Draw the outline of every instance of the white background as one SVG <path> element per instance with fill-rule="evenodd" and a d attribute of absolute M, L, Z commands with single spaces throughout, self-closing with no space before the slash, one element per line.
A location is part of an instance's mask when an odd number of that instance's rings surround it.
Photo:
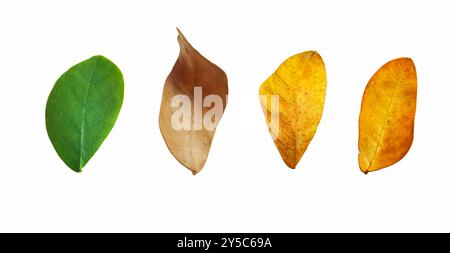
<path fill-rule="evenodd" d="M 448 1 L 188 1 L 30 1 L 0 1 L 0 232 L 372 232 L 450 232 L 450 168 L 448 164 L 450 133 L 449 27 L 450 19 Z M 120 66 L 125 78 L 125 100 L 115 128 L 81 174 L 74 173 L 59 159 L 48 138 L 45 127 L 45 108 L 47 97 L 57 78 L 71 66 L 96 54 L 104 55 Z M 177 162 L 167 148 L 159 131 L 158 116 L 163 84 L 179 53 L 176 27 L 180 28 L 193 46 L 228 74 L 230 95 L 228 106 L 217 130 L 208 160 L 203 170 L 195 176 Z M 358 119 L 362 95 L 367 82 L 377 69 L 389 60 L 404 56 L 412 58 L 416 65 L 419 81 L 415 136 L 411 150 L 401 162 L 383 170 L 365 175 L 359 171 L 357 159 Z M 323 117 L 315 137 L 295 171 L 287 169 L 267 131 L 258 96 L 259 86 L 287 57 L 307 50 L 317 50 L 325 61 L 328 78 L 328 89 Z"/>

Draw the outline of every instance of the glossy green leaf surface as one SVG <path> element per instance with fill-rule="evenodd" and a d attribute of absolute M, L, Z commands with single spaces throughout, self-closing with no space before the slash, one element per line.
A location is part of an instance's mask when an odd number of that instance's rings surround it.
<path fill-rule="evenodd" d="M 57 80 L 48 98 L 46 109 L 46 126 L 48 135 L 55 149 L 59 156 L 70 168 L 76 172 L 81 172 L 83 168 L 96 152 L 110 132 L 114 125 L 119 113 L 123 101 L 124 91 L 124 82 L 122 74 L 120 70 L 116 65 L 106 58 L 102 56 L 94 56 L 72 67 Z"/>

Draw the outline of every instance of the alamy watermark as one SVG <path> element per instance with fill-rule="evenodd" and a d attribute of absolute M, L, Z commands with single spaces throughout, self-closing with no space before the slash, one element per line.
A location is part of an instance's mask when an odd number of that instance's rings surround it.
<path fill-rule="evenodd" d="M 202 130 L 213 131 L 217 126 L 219 121 L 223 115 L 228 98 L 227 94 L 225 102 L 220 95 L 210 94 L 203 98 L 202 87 L 195 86 L 194 89 L 193 101 L 189 96 L 180 94 L 171 98 L 171 107 L 175 109 L 171 117 L 171 125 L 173 129 L 178 131 L 187 130 Z M 260 95 L 260 100 L 263 107 L 265 116 L 268 121 L 268 125 L 273 139 L 277 139 L 279 131 L 279 95 Z M 204 111 L 205 108 L 211 108 L 208 110 Z"/>

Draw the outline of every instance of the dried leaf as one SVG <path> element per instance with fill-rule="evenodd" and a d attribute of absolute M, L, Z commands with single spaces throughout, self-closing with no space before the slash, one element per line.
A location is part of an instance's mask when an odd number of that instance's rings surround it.
<path fill-rule="evenodd" d="M 394 164 L 402 159 L 408 152 L 413 142 L 414 124 L 417 90 L 417 80 L 415 67 L 413 61 L 409 58 L 400 58 L 388 62 L 377 71 L 368 83 L 363 96 L 359 121 L 359 165 L 362 172 L 366 173 L 378 170 Z"/>
<path fill-rule="evenodd" d="M 287 166 L 294 169 L 303 155 L 315 133 L 322 115 L 326 91 L 326 72 L 324 62 L 318 53 L 313 51 L 308 51 L 293 56 L 289 58 L 279 66 L 279 67 L 261 86 L 259 92 L 261 105 L 264 111 L 269 130 L 282 157 Z"/>
<path fill-rule="evenodd" d="M 178 40 L 180 47 L 180 54 L 171 72 L 166 80 L 163 92 L 159 118 L 159 124 L 162 135 L 170 151 L 179 162 L 190 170 L 194 175 L 202 169 L 207 159 L 210 148 L 215 132 L 218 123 L 226 106 L 226 101 L 228 93 L 227 77 L 223 70 L 205 58 L 191 46 L 179 30 Z"/>

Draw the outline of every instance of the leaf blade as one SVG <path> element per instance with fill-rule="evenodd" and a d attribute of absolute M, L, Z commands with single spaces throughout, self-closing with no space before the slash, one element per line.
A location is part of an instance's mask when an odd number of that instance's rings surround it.
<path fill-rule="evenodd" d="M 227 77 L 224 71 L 216 65 L 204 57 L 189 43 L 178 28 L 178 41 L 180 48 L 180 54 L 172 70 L 168 76 L 164 85 L 159 118 L 159 127 L 164 140 L 168 148 L 177 161 L 191 171 L 194 175 L 202 170 L 206 162 L 215 132 L 217 126 L 221 118 L 220 114 L 216 119 L 215 125 L 212 130 L 203 128 L 203 121 L 201 129 L 196 129 L 195 125 L 196 117 L 200 116 L 195 114 L 195 89 L 200 87 L 202 92 L 200 96 L 202 106 L 207 96 L 218 96 L 222 102 L 221 112 L 225 111 L 228 92 L 228 82 Z M 189 129 L 175 129 L 172 124 L 172 118 L 178 109 L 171 105 L 173 98 L 180 95 L 185 96 L 190 102 L 190 106 L 189 110 L 192 117 L 188 120 Z M 208 108 L 203 106 L 200 110 L 201 118 L 208 112 Z"/>
<path fill-rule="evenodd" d="M 300 160 L 314 136 L 321 119 L 325 100 L 326 88 L 326 74 L 325 65 L 322 59 L 318 53 L 314 51 L 307 51 L 290 57 L 280 65 L 276 71 L 261 85 L 259 91 L 261 104 L 269 130 L 274 139 L 275 144 L 283 160 L 289 168 L 294 169 Z M 279 124 L 274 131 L 272 119 L 272 114 L 274 111 L 270 98 L 274 96 L 279 98 L 278 110 L 274 106 Z"/>
<path fill-rule="evenodd" d="M 76 172 L 81 172 L 83 168 L 92 157 L 104 141 L 114 125 L 123 102 L 124 88 L 123 75 L 116 65 L 103 56 L 95 56 L 73 66 L 57 80 L 48 98 L 46 108 L 46 127 L 48 135 L 57 153 L 67 166 Z"/>
<path fill-rule="evenodd" d="M 358 148 L 359 150 L 358 161 L 361 171 L 365 174 L 385 168 L 398 162 L 408 153 L 413 141 L 417 91 L 417 77 L 414 62 L 409 58 L 399 58 L 391 61 L 382 66 L 373 76 L 367 85 L 363 96 L 359 121 L 359 137 Z"/>

